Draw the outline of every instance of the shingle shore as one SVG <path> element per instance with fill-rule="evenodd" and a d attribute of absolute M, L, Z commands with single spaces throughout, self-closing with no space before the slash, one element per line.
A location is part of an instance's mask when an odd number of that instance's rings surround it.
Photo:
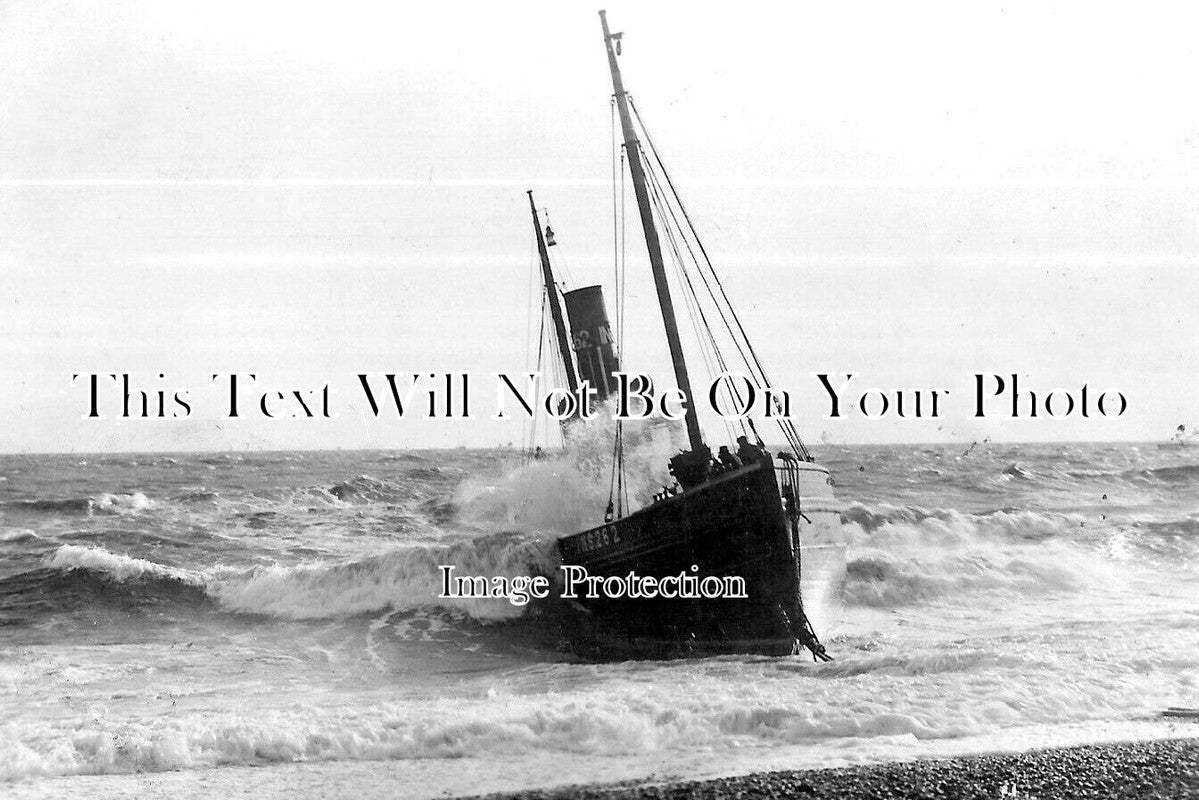
<path fill-rule="evenodd" d="M 487 796 L 493 800 L 727 800 L 766 800 L 772 798 L 825 798 L 840 800 L 914 798 L 977 798 L 986 800 L 1125 798 L 1148 800 L 1159 798 L 1199 798 L 1199 738 L 1192 738 L 1054 748 L 1014 754 L 987 754 L 955 758 L 827 769 L 763 773 L 704 781 L 663 784 L 579 786 Z"/>

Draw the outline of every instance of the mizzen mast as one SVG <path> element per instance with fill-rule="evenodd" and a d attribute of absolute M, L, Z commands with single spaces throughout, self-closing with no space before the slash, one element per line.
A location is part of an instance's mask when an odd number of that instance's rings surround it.
<path fill-rule="evenodd" d="M 557 287 L 549 260 L 547 246 L 534 200 L 532 190 L 527 190 L 529 198 L 540 261 L 558 346 L 564 369 L 569 390 L 573 394 L 577 393 L 578 383 L 571 353 L 570 340 L 567 333 Z"/>
<path fill-rule="evenodd" d="M 622 34 L 610 34 L 605 11 L 601 10 L 599 14 L 602 23 L 604 39 L 612 78 L 615 98 L 622 126 L 626 154 L 634 187 L 658 299 L 662 314 L 677 386 L 687 399 L 685 423 L 692 452 L 697 454 L 705 451 L 687 368 L 683 352 L 659 239 L 653 216 L 650 197 L 636 132 L 633 125 L 617 59 L 617 43 Z M 703 463 L 705 470 L 707 460 L 705 456 Z"/>

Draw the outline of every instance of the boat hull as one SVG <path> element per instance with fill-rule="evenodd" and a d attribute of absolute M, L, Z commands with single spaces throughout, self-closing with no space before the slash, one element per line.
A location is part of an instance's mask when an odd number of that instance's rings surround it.
<path fill-rule="evenodd" d="M 726 653 L 791 654 L 814 641 L 806 609 L 821 607 L 844 573 L 844 549 L 839 516 L 827 470 L 814 464 L 793 462 L 776 470 L 768 459 L 723 474 L 681 494 L 661 500 L 629 516 L 558 541 L 563 566 L 581 566 L 591 576 L 650 576 L 659 580 L 679 575 L 721 579 L 721 586 L 743 586 L 743 596 L 659 597 L 613 597 L 601 591 L 592 596 L 576 589 L 574 596 L 564 595 L 574 612 L 562 629 L 568 646 L 577 652 L 600 657 L 672 657 Z M 795 496 L 799 502 L 786 502 L 779 487 Z"/>

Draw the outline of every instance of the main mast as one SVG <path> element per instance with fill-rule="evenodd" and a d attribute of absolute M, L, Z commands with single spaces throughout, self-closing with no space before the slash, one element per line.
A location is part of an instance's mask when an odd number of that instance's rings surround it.
<path fill-rule="evenodd" d="M 598 13 L 602 23 L 604 39 L 612 78 L 615 97 L 623 131 L 625 148 L 636 196 L 658 299 L 662 314 L 677 385 L 687 399 L 685 420 L 691 451 L 698 453 L 705 450 L 679 334 L 663 260 L 659 237 L 655 226 L 646 178 L 640 155 L 639 141 L 634 130 L 613 43 L 615 38 L 609 31 L 605 10 Z"/>
<path fill-rule="evenodd" d="M 557 289 L 548 255 L 548 252 L 534 200 L 532 190 L 527 190 L 529 199 L 544 282 L 548 296 L 551 314 L 555 329 L 557 343 L 562 360 L 569 390 L 574 395 L 577 391 L 578 385 L 569 342 Z"/>

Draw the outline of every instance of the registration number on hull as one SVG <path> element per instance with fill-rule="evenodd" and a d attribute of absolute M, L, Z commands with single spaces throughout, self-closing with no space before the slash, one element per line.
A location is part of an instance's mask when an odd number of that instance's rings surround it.
<path fill-rule="evenodd" d="M 613 546 L 619 543 L 621 539 L 620 534 L 615 525 L 606 525 L 602 527 L 582 533 L 571 539 L 572 546 L 580 553 L 588 553 Z"/>

